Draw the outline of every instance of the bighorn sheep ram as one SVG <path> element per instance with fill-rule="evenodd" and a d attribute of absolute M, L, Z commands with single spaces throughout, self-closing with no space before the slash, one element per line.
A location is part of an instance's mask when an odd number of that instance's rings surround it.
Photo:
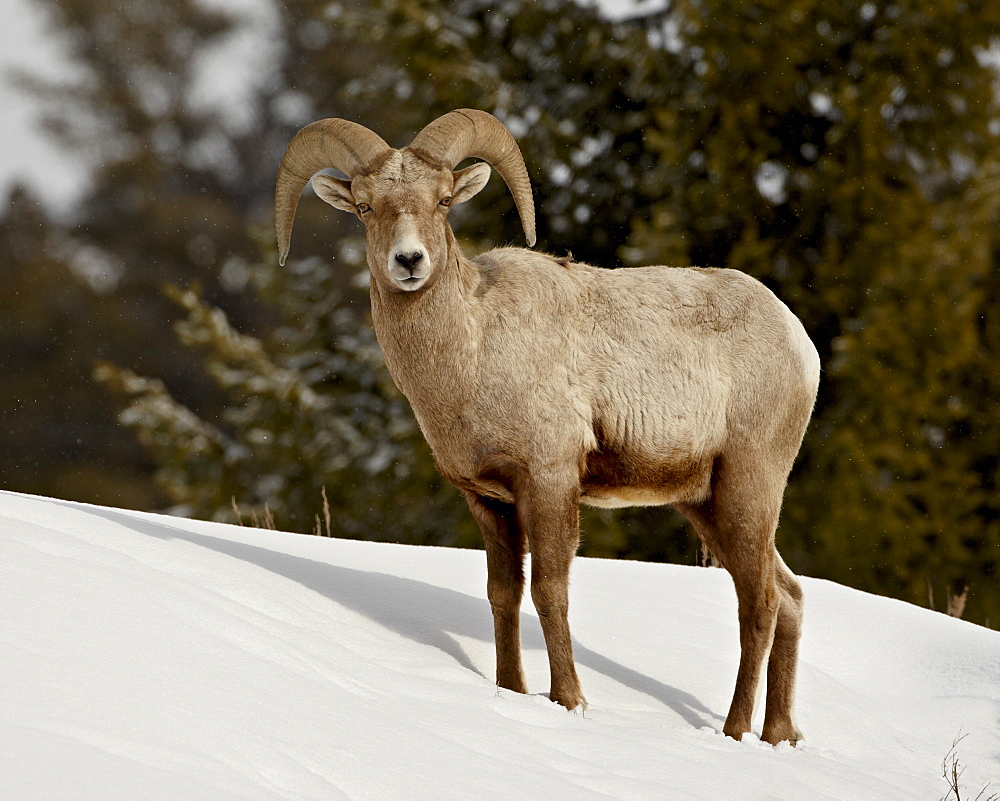
<path fill-rule="evenodd" d="M 366 226 L 373 323 L 387 366 L 410 403 L 442 473 L 463 492 L 484 537 L 488 568 L 488 595 L 494 615 L 498 686 L 526 693 L 521 663 L 519 625 L 526 547 L 531 551 L 531 595 L 542 625 L 551 672 L 550 699 L 570 709 L 586 704 L 576 673 L 567 616 L 569 567 L 579 543 L 579 503 L 602 507 L 671 504 L 691 521 L 703 541 L 733 577 L 738 600 L 741 653 L 735 691 L 723 732 L 739 740 L 749 730 L 760 673 L 767 660 L 766 710 L 761 737 L 771 743 L 800 738 L 792 713 L 802 612 L 801 587 L 775 550 L 774 539 L 784 488 L 814 404 L 819 378 L 819 356 L 798 319 L 762 283 L 730 269 L 650 267 L 609 271 L 519 248 L 499 248 L 470 259 L 463 254 L 447 221 L 448 208 L 479 193 L 496 167 L 514 196 L 529 246 L 534 245 L 534 209 L 527 170 L 515 140 L 495 116 L 462 108 L 427 124 L 408 147 L 396 151 L 366 127 L 334 117 L 307 125 L 291 140 L 280 167 L 276 191 L 276 223 L 281 263 L 286 259 L 298 197 L 310 178 L 319 197 L 335 207 L 356 214 Z M 348 180 L 315 173 L 328 166 L 343 172 Z M 487 161 L 452 171 L 467 156 Z"/>

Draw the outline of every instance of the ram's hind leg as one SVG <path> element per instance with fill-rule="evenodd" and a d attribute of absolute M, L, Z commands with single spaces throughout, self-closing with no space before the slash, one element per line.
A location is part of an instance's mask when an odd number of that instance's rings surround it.
<path fill-rule="evenodd" d="M 803 594 L 799 583 L 775 551 L 775 575 L 779 596 L 778 616 L 767 671 L 766 709 L 762 735 L 762 739 L 773 744 L 787 740 L 794 746 L 803 736 L 793 721 L 793 708 L 803 607 Z"/>
<path fill-rule="evenodd" d="M 779 598 L 774 579 L 772 548 L 767 548 L 767 554 L 745 553 L 727 563 L 735 585 L 738 603 L 741 656 L 733 698 L 723 731 L 726 735 L 739 739 L 750 730 L 755 701 L 765 659 L 771 647 L 776 626 Z"/>
<path fill-rule="evenodd" d="M 780 651 L 774 664 L 784 673 L 792 669 L 792 682 L 786 685 L 788 693 L 775 685 L 775 728 L 765 727 L 765 735 L 772 735 L 778 731 L 777 719 L 791 716 L 781 714 L 780 705 L 786 700 L 790 711 L 790 691 L 794 685 L 794 662 L 798 654 L 791 641 L 797 646 L 798 633 L 789 614 L 784 617 L 780 636 L 775 640 L 781 604 L 788 590 L 779 586 L 777 575 L 778 557 L 774 547 L 774 534 L 780 508 L 783 485 L 763 483 L 753 470 L 737 471 L 722 466 L 713 479 L 711 499 L 700 505 L 678 505 L 678 509 L 689 518 L 704 541 L 729 572 L 734 582 L 738 603 L 741 655 L 734 694 L 723 732 L 738 740 L 750 730 L 755 700 L 765 660 L 774 642 Z"/>
<path fill-rule="evenodd" d="M 514 506 L 466 492 L 467 502 L 482 532 L 487 555 L 488 577 L 487 593 L 493 612 L 496 649 L 496 681 L 498 686 L 520 693 L 527 693 L 521 659 L 519 621 L 524 582 L 523 565 L 526 547 L 525 537 L 519 525 Z"/>

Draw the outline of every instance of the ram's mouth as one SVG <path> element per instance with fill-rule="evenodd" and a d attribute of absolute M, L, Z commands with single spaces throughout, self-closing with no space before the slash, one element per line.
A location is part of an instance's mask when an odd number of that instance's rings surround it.
<path fill-rule="evenodd" d="M 423 275 L 424 276 L 412 276 L 404 278 L 399 278 L 395 279 L 397 284 L 405 291 L 413 291 L 418 289 L 426 282 L 427 276 Z"/>

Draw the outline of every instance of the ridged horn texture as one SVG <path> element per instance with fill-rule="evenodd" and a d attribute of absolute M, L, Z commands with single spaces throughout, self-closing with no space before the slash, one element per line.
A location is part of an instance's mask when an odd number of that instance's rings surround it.
<path fill-rule="evenodd" d="M 275 194 L 275 221 L 279 250 L 279 263 L 284 265 L 290 246 L 290 238 L 297 207 L 302 190 L 315 173 L 324 168 L 334 168 L 351 177 L 376 171 L 393 151 L 382 138 L 364 126 L 338 118 L 328 118 L 310 124 L 301 129 L 289 143 L 279 168 Z"/>
<path fill-rule="evenodd" d="M 465 158 L 472 157 L 483 159 L 496 169 L 503 178 L 514 198 L 529 246 L 533 246 L 536 240 L 534 207 L 528 173 L 516 141 L 504 125 L 494 116 L 484 111 L 469 109 L 459 109 L 441 116 L 420 131 L 408 148 L 430 163 L 452 169 Z"/>

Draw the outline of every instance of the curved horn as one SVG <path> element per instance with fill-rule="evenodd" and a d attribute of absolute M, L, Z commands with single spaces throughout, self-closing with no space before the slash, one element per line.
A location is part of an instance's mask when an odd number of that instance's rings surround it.
<path fill-rule="evenodd" d="M 383 139 L 362 125 L 338 118 L 328 118 L 307 125 L 294 136 L 287 148 L 279 168 L 275 194 L 275 223 L 279 247 L 279 261 L 283 266 L 289 250 L 291 232 L 301 191 L 314 174 L 322 169 L 331 167 L 339 170 L 350 178 L 375 171 L 382 164 L 392 151 Z"/>
<path fill-rule="evenodd" d="M 536 240 L 534 209 L 529 177 L 518 144 L 505 126 L 494 116 L 486 112 L 470 109 L 458 109 L 440 117 L 423 128 L 407 148 L 418 152 L 420 156 L 431 163 L 444 165 L 451 170 L 466 157 L 480 158 L 491 164 L 503 177 L 515 200 L 529 246 L 533 246 Z"/>

